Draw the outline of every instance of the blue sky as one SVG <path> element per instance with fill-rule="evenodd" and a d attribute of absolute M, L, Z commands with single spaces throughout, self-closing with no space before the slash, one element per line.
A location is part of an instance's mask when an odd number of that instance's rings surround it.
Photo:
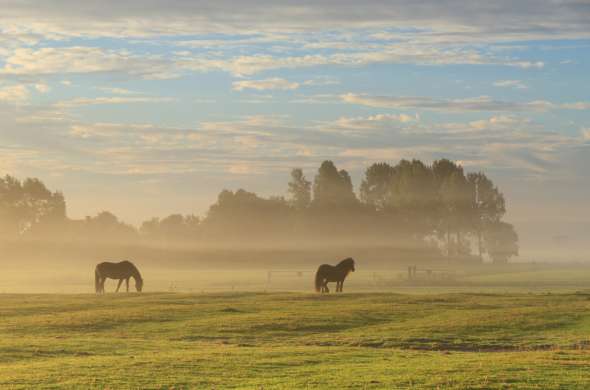
<path fill-rule="evenodd" d="M 511 218 L 524 226 L 543 219 L 559 221 L 555 231 L 590 221 L 588 167 L 590 159 L 590 7 L 587 1 L 425 1 L 233 1 L 88 1 L 5 2 L 0 21 L 0 171 L 20 176 L 38 176 L 67 195 L 70 216 L 79 217 L 107 209 L 132 222 L 176 212 L 203 214 L 221 189 L 245 187 L 264 195 L 284 194 L 290 168 L 301 167 L 310 179 L 322 160 L 329 159 L 351 172 L 357 188 L 364 168 L 376 161 L 396 162 L 402 158 L 418 158 L 428 162 L 444 156 L 462 163 L 467 171 L 485 170 L 507 193 Z"/>

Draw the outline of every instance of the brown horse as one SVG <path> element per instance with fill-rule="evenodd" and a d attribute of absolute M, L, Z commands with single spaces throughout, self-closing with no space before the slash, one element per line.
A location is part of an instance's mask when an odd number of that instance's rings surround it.
<path fill-rule="evenodd" d="M 355 261 L 351 258 L 346 258 L 335 266 L 324 264 L 319 267 L 316 273 L 315 280 L 315 287 L 317 292 L 325 293 L 329 293 L 328 282 L 336 282 L 336 292 L 342 292 L 343 284 L 345 279 L 349 273 L 355 271 Z"/>
<path fill-rule="evenodd" d="M 118 263 L 104 262 L 97 265 L 95 269 L 95 289 L 97 294 L 105 292 L 104 285 L 107 278 L 118 279 L 119 282 L 115 292 L 118 292 L 124 279 L 126 283 L 126 291 L 129 292 L 129 280 L 132 276 L 135 280 L 136 291 L 141 292 L 143 287 L 143 280 L 138 270 L 134 264 L 128 261 L 123 261 Z"/>

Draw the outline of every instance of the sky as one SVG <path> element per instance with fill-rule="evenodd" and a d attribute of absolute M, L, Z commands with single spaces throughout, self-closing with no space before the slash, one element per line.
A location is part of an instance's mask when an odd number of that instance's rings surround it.
<path fill-rule="evenodd" d="M 500 187 L 508 199 L 509 218 L 524 229 L 547 227 L 544 234 L 588 236 L 590 224 L 590 173 L 590 2 L 586 0 L 453 1 L 449 0 L 393 1 L 378 0 L 242 1 L 68 0 L 23 1 L 0 0 L 0 173 L 41 178 L 50 188 L 65 192 L 70 217 L 79 218 L 107 209 L 131 223 L 176 212 L 203 214 L 222 189 L 245 188 L 263 195 L 285 194 L 290 169 L 300 166 L 311 179 L 322 160 L 330 159 L 351 173 L 357 190 L 365 168 L 375 162 L 417 158 L 429 163 L 441 157 L 457 161 L 468 171 L 485 171 Z"/>

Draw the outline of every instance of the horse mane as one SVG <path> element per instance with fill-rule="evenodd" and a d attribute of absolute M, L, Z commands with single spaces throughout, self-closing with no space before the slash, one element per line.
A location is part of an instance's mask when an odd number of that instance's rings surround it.
<path fill-rule="evenodd" d="M 349 265 L 353 265 L 354 263 L 354 259 L 349 257 L 349 258 L 344 259 L 337 264 L 337 267 L 341 267 Z"/>
<path fill-rule="evenodd" d="M 134 277 L 140 281 L 144 282 L 143 281 L 143 279 L 138 269 L 132 262 L 126 260 L 120 263 L 128 263 L 131 268 L 133 269 L 134 273 Z"/>

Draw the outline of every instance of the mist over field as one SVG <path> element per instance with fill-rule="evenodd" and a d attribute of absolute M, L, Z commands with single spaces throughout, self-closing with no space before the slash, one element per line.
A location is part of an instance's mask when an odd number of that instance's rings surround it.
<path fill-rule="evenodd" d="M 323 162 L 309 181 L 301 169 L 295 167 L 286 178 L 285 194 L 263 197 L 243 189 L 222 191 L 204 215 L 182 214 L 148 218 L 138 226 L 130 225 L 107 210 L 80 220 L 68 217 L 66 194 L 48 189 L 40 179 L 19 179 L 8 175 L 1 180 L 4 277 L 0 283 L 0 292 L 88 293 L 93 290 L 94 265 L 105 261 L 132 260 L 144 275 L 146 291 L 191 292 L 254 291 L 313 291 L 313 275 L 318 264 L 337 262 L 347 257 L 356 258 L 359 270 L 348 285 L 357 291 L 479 291 L 500 288 L 516 290 L 558 288 L 570 291 L 586 287 L 590 269 L 585 245 L 576 245 L 569 236 L 557 235 L 540 246 L 551 249 L 529 248 L 524 259 L 518 229 L 506 220 L 510 204 L 499 187 L 483 172 L 466 172 L 460 164 L 444 158 L 428 165 L 416 159 L 400 161 L 396 164 L 376 163 L 368 167 L 357 192 L 347 171 L 328 160 Z M 541 233 L 525 244 L 544 241 Z M 106 286 L 114 291 L 114 281 Z"/>

